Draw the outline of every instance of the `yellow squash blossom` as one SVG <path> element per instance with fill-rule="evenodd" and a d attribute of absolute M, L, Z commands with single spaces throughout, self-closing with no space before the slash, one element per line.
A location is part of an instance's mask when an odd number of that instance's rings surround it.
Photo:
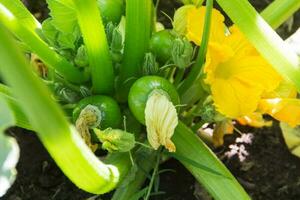
<path fill-rule="evenodd" d="M 199 8 L 193 7 L 188 9 L 187 18 L 187 25 L 186 36 L 189 40 L 194 42 L 195 44 L 200 45 L 202 37 L 203 29 L 205 21 L 204 22 L 206 7 L 203 6 Z M 226 28 L 225 24 L 224 23 L 225 18 L 224 17 L 218 10 L 214 9 L 212 11 L 212 16 L 210 32 L 210 41 L 215 41 L 222 42 L 225 36 Z"/>
<path fill-rule="evenodd" d="M 293 127 L 300 125 L 300 101 L 297 97 L 297 92 L 295 88 L 292 84 L 288 82 L 283 80 L 280 84 L 275 90 L 268 93 L 264 94 L 262 98 L 259 102 L 257 111 L 250 115 L 237 119 L 238 122 L 243 125 L 248 125 L 258 127 L 268 126 L 268 122 L 265 121 L 262 116 L 264 114 L 268 114 L 274 118 L 278 120 L 286 123 Z"/>
<path fill-rule="evenodd" d="M 239 118 L 253 113 L 257 108 L 259 102 L 263 94 L 274 90 L 279 85 L 281 78 L 273 69 L 259 54 L 251 44 L 246 39 L 240 31 L 234 26 L 229 29 L 230 34 L 226 34 L 224 22 L 224 18 L 219 11 L 213 10 L 212 15 L 211 30 L 210 37 L 204 70 L 206 77 L 205 82 L 210 86 L 215 106 L 219 112 L 230 118 Z M 198 45 L 201 43 L 202 34 L 204 23 L 205 7 L 189 9 L 187 20 L 187 38 Z"/>
<path fill-rule="evenodd" d="M 269 64 L 260 56 L 237 28 L 234 27 L 230 29 L 231 34 L 225 37 L 223 43 L 209 42 L 204 71 L 208 77 L 204 81 L 210 86 L 215 106 L 219 112 L 230 118 L 236 118 L 251 114 L 255 111 L 261 98 L 264 93 L 272 91 L 279 85 L 281 78 Z"/>
<path fill-rule="evenodd" d="M 224 18 L 218 10 L 213 10 L 212 14 L 211 31 L 210 36 L 204 69 L 206 76 L 205 81 L 210 87 L 214 104 L 216 107 L 217 111 L 229 118 L 236 119 L 243 124 L 257 127 L 266 126 L 271 126 L 270 122 L 264 120 L 262 114 L 268 114 L 276 119 L 287 123 L 292 126 L 300 125 L 300 100 L 296 98 L 297 93 L 293 85 L 284 81 L 281 77 L 247 40 L 237 27 L 233 25 L 227 32 L 224 23 Z M 187 14 L 186 37 L 195 44 L 200 45 L 203 31 L 205 12 L 205 7 L 195 8 L 189 8 Z"/>

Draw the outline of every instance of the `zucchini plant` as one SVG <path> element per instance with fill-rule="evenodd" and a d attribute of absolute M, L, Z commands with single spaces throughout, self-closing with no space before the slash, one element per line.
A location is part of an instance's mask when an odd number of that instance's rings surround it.
<path fill-rule="evenodd" d="M 270 99 L 261 99 L 264 91 L 250 81 L 246 87 L 260 99 L 255 105 L 246 105 L 234 113 L 235 109 L 227 111 L 231 104 L 227 99 L 224 91 L 220 90 L 218 78 L 227 79 L 234 72 L 225 60 L 232 60 L 241 55 L 226 47 L 239 42 L 235 35 L 243 35 L 243 44 L 248 44 L 246 59 L 251 56 L 264 64 L 261 68 L 271 65 L 275 75 L 270 79 L 290 80 L 299 91 L 299 60 L 286 46 L 272 28 L 276 28 L 300 7 L 299 0 L 276 0 L 260 16 L 246 0 L 216 0 L 236 25 L 237 29 L 225 27 L 223 16 L 213 8 L 213 0 L 206 0 L 206 7 L 202 6 L 203 1 L 183 1 L 186 5 L 176 11 L 172 29 L 159 30 L 156 18 L 157 7 L 152 0 L 47 0 L 50 16 L 40 24 L 19 0 L 0 0 L 0 73 L 4 83 L 0 85 L 0 131 L 12 125 L 35 131 L 37 135 L 54 160 L 69 179 L 81 189 L 94 194 L 103 194 L 116 189 L 112 199 L 122 200 L 150 198 L 162 157 L 177 159 L 187 168 L 215 199 L 251 199 L 234 177 L 195 132 L 205 123 L 216 123 L 217 127 L 225 121 L 238 120 L 259 110 L 283 121 L 290 121 L 277 113 L 270 113 L 263 105 Z M 141 189 L 151 170 L 152 174 L 148 188 Z M 96 154 L 100 151 L 106 152 L 104 158 L 99 159 Z M 223 133 L 212 137 L 222 142 Z M 1 131 L 0 136 L 0 148 L 2 154 L 2 139 L 6 144 Z M 250 79 L 255 76 L 246 73 L 243 78 Z M 219 102 L 220 96 L 224 98 L 225 108 Z M 14 120 L 6 123 L 10 112 Z M 241 98 L 244 91 L 240 90 L 237 96 Z M 224 68 L 212 75 L 212 70 Z M 224 47 L 224 55 L 217 52 Z M 5 192 L 0 189 L 0 195 Z M 0 165 L 3 159 L 1 154 Z"/>

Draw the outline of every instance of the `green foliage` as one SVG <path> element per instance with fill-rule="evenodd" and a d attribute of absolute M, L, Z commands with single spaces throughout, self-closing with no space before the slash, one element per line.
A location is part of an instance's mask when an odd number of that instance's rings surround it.
<path fill-rule="evenodd" d="M 60 168 L 77 186 L 91 193 L 104 193 L 114 188 L 118 181 L 119 175 L 118 169 L 111 165 L 107 165 L 100 161 L 88 148 L 73 127 L 70 126 L 59 106 L 54 102 L 48 89 L 32 72 L 22 55 L 4 29 L 0 25 L 0 41 L 2 45 L 0 47 L 0 59 L 2 60 L 0 68 L 1 74 L 7 83 L 11 85 L 14 93 L 31 124 L 38 136 Z"/>
<path fill-rule="evenodd" d="M 250 198 L 244 190 L 233 176 L 219 159 L 209 149 L 193 132 L 182 123 L 180 122 L 176 129 L 175 133 L 172 139 L 175 144 L 177 149 L 173 156 L 177 156 L 179 160 L 194 176 L 207 190 L 215 199 L 222 200 L 246 200 Z M 186 160 L 186 158 L 192 158 L 192 162 L 191 159 Z"/>
<path fill-rule="evenodd" d="M 158 152 L 135 140 L 142 130 L 140 123 L 144 123 L 145 103 L 153 90 L 163 90 L 176 106 L 180 104 L 177 87 L 181 95 L 181 104 L 187 104 L 187 108 L 195 111 L 187 114 L 187 123 L 191 125 L 195 112 L 205 121 L 215 121 L 216 112 L 212 102 L 204 102 L 207 92 L 199 79 L 203 79 L 202 67 L 204 63 L 208 39 L 213 1 L 207 0 L 206 4 L 207 8 L 201 46 L 195 63 L 188 74 L 186 69 L 192 62 L 194 51 L 192 44 L 183 37 L 186 31 L 182 29 L 187 23 L 180 20 L 186 14 L 184 9 L 175 17 L 174 28 L 181 36 L 167 30 L 151 34 L 154 21 L 152 0 L 126 0 L 126 29 L 124 20 L 120 23 L 125 4 L 123 0 L 47 0 L 51 17 L 44 21 L 42 25 L 29 13 L 19 0 L 0 0 L 0 66 L 1 74 L 7 83 L 11 85 L 12 92 L 7 88 L 0 85 L 0 113 L 9 113 L 0 117 L 0 181 L 3 173 L 9 184 L 5 187 L 0 186 L 0 195 L 4 193 L 13 178 L 11 171 L 15 163 L 8 169 L 3 170 L 3 161 L 15 147 L 15 142 L 1 134 L 5 128 L 14 124 L 37 131 L 37 134 L 51 155 L 67 176 L 79 187 L 91 193 L 104 193 L 113 189 L 122 180 L 113 198 L 119 200 L 138 199 L 142 197 L 149 198 L 158 176 L 158 166 L 160 162 Z M 172 139 L 176 146 L 177 152 L 167 155 L 178 159 L 212 195 L 216 199 L 249 199 L 247 194 L 231 174 L 209 149 L 190 129 L 180 122 Z M 217 0 L 226 12 L 267 60 L 284 76 L 295 83 L 300 89 L 299 61 L 274 32 L 245 0 Z M 66 119 L 62 109 L 53 101 L 53 97 L 66 107 L 73 109 L 75 104 L 80 101 L 74 110 L 74 122 L 83 108 L 91 104 L 100 109 L 102 122 L 99 128 L 109 128 L 102 131 L 95 129 L 95 133 L 102 144 L 102 148 L 111 152 L 103 163 L 93 154 Z M 3 23 L 20 41 L 18 46 L 36 54 L 49 67 L 50 81 L 46 81 L 48 88 L 34 75 L 22 56 L 2 27 Z M 297 0 L 276 0 L 263 14 L 272 27 L 276 27 L 300 6 Z M 282 128 L 288 145 L 292 152 L 298 155 L 298 129 L 292 129 L 282 123 Z M 124 130 L 111 128 L 120 128 L 121 120 L 121 113 L 118 103 L 111 97 L 103 98 L 103 94 L 116 96 L 121 103 L 126 101 L 130 89 L 129 104 L 132 113 L 124 103 Z M 101 98 L 114 103 L 104 105 L 94 98 L 86 86 L 91 87 L 94 93 L 100 93 Z M 162 64 L 166 64 L 162 70 L 167 79 L 156 76 L 139 77 L 145 75 L 159 74 L 159 66 L 156 59 Z M 139 190 L 153 167 L 154 171 L 151 178 L 149 187 Z M 203 0 L 182 0 L 186 4 L 202 5 Z M 134 148 L 136 144 L 141 144 L 142 148 Z M 93 83 L 87 82 L 90 75 Z M 48 92 L 49 87 L 54 93 Z M 114 91 L 116 81 L 117 91 Z M 14 153 L 15 162 L 17 157 Z M 5 99 L 5 104 L 1 99 Z"/>
<path fill-rule="evenodd" d="M 51 16 L 53 20 L 53 24 L 57 29 L 63 33 L 73 33 L 73 31 L 77 25 L 77 22 L 76 11 L 74 7 L 74 4 L 72 0 L 47 0 L 48 6 L 50 10 L 50 16 Z"/>
<path fill-rule="evenodd" d="M 297 156 L 298 157 L 300 157 L 300 128 L 298 127 L 292 127 L 285 123 L 281 122 L 280 125 L 280 127 L 282 131 L 283 137 L 287 146 L 291 152 L 293 154 Z"/>

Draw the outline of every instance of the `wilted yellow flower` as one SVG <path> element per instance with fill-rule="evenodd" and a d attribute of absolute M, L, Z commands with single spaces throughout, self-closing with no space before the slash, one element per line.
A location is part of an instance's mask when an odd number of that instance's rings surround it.
<path fill-rule="evenodd" d="M 224 142 L 224 136 L 229 134 L 233 134 L 234 130 L 234 127 L 231 120 L 224 120 L 220 122 L 217 122 L 214 129 L 212 138 L 213 144 L 216 147 L 222 146 Z"/>
<path fill-rule="evenodd" d="M 80 113 L 80 114 L 77 120 L 76 121 L 76 128 L 78 132 L 92 151 L 95 152 L 98 146 L 97 144 L 93 144 L 92 141 L 90 132 L 90 128 L 98 127 L 101 121 L 101 113 L 97 107 L 92 105 L 87 105 Z"/>
<path fill-rule="evenodd" d="M 175 107 L 170 100 L 166 96 L 164 91 L 155 90 L 149 95 L 149 99 L 147 101 L 145 111 L 145 122 L 147 130 L 147 137 L 150 144 L 156 151 L 159 147 L 161 145 L 165 146 L 170 152 L 175 152 L 176 148 L 174 144 L 171 139 L 178 124 L 178 118 L 177 113 Z"/>

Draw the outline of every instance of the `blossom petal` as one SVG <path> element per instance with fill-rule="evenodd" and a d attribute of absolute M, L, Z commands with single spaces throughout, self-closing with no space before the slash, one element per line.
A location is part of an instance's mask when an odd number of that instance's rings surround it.
<path fill-rule="evenodd" d="M 200 45 L 202 37 L 203 29 L 205 21 L 205 15 L 206 7 L 203 6 L 199 8 L 193 8 L 188 10 L 187 19 L 187 35 L 186 35 L 189 40 L 194 42 L 195 44 Z M 224 17 L 218 10 L 214 9 L 213 9 L 212 13 L 212 17 L 210 31 L 210 41 L 214 41 L 221 42 L 224 40 L 225 36 L 225 32 L 226 28 L 224 22 Z"/>
<path fill-rule="evenodd" d="M 277 98 L 296 98 L 297 96 L 297 91 L 293 83 L 291 83 L 285 80 L 282 80 L 276 89 L 270 92 L 265 93 L 262 98 L 266 99 Z"/>
<path fill-rule="evenodd" d="M 236 118 L 251 114 L 256 110 L 259 102 L 263 94 L 264 93 L 272 91 L 277 88 L 282 79 L 280 75 L 261 57 L 239 31 L 234 29 L 233 26 L 231 35 L 226 37 L 222 44 L 212 42 L 209 44 L 204 69 L 206 76 L 205 82 L 211 86 L 212 96 L 216 107 L 219 112 L 230 118 Z"/>
<path fill-rule="evenodd" d="M 176 148 L 171 139 L 177 126 L 178 122 L 178 118 L 175 106 L 172 103 L 160 90 L 154 90 L 149 96 L 146 104 L 145 113 L 145 120 L 147 131 L 147 137 L 150 144 L 154 149 L 158 149 L 160 145 L 164 146 L 171 152 L 175 152 Z"/>
<path fill-rule="evenodd" d="M 280 121 L 285 122 L 291 126 L 294 127 L 298 125 L 300 125 L 300 101 L 299 99 L 289 98 L 275 98 L 271 99 L 262 99 L 259 103 L 259 104 L 258 108 L 260 112 L 266 113 L 270 115 L 276 119 Z"/>
<path fill-rule="evenodd" d="M 242 125 L 247 126 L 245 125 L 254 127 L 259 128 L 267 126 L 268 127 L 272 126 L 272 121 L 268 121 L 264 119 L 262 113 L 255 112 L 251 114 L 237 119 L 238 122 Z"/>

